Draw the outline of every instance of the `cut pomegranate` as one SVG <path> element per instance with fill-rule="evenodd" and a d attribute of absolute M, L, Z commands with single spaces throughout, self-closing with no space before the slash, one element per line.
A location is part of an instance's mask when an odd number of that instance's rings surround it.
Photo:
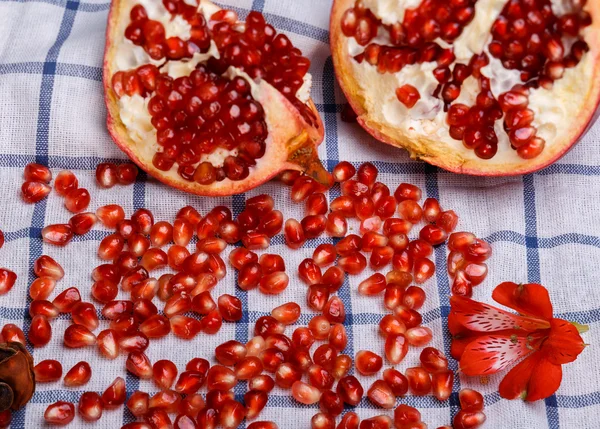
<path fill-rule="evenodd" d="M 477 175 L 514 175 L 528 173 L 547 166 L 565 154 L 589 127 L 595 117 L 600 97 L 600 87 L 594 84 L 600 74 L 600 67 L 594 59 L 599 49 L 590 33 L 600 26 L 599 12 L 586 1 L 577 1 L 571 7 L 559 10 L 548 0 L 519 0 L 503 2 L 492 19 L 485 20 L 474 0 L 464 0 L 448 3 L 438 0 L 399 5 L 391 9 L 386 1 L 335 0 L 330 21 L 331 47 L 336 74 L 358 123 L 375 138 L 385 143 L 405 148 L 414 156 L 451 171 Z M 571 107 L 567 101 L 581 93 L 587 94 Z M 551 114 L 555 111 L 563 112 L 563 120 L 558 124 Z M 585 89 L 575 92 L 574 87 L 580 85 Z"/>
<path fill-rule="evenodd" d="M 183 3 L 180 7 L 170 4 L 164 12 L 172 18 L 178 17 L 193 25 L 189 37 L 166 37 L 166 30 L 162 23 L 149 18 L 145 8 L 138 4 L 134 17 L 124 8 L 115 6 L 109 20 L 106 55 L 104 64 L 106 103 L 109 111 L 108 128 L 115 141 L 140 167 L 167 184 L 194 193 L 205 195 L 227 195 L 243 192 L 260 184 L 285 170 L 301 170 L 327 186 L 333 181 L 317 159 L 316 146 L 323 140 L 323 126 L 313 103 L 307 95 L 310 79 L 307 73 L 310 63 L 285 35 L 277 34 L 259 12 L 252 12 L 245 23 L 238 23 L 235 12 L 220 9 L 212 4 L 201 11 Z M 143 56 L 129 63 L 130 70 L 122 66 L 122 57 L 133 58 L 133 45 L 142 47 Z M 189 64 L 185 70 L 178 66 L 181 59 Z M 159 69 L 151 60 L 164 61 Z M 141 108 L 147 112 L 132 113 Z M 150 150 L 140 150 L 146 144 Z"/>

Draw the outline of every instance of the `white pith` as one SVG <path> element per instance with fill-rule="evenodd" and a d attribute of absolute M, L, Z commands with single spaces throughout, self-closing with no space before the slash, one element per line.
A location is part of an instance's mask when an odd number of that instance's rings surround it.
<path fill-rule="evenodd" d="M 165 28 L 166 37 L 178 37 L 184 40 L 189 40 L 191 27 L 182 17 L 171 15 L 164 7 L 161 0 L 123 0 L 122 19 L 118 19 L 117 38 L 114 43 L 117 47 L 117 52 L 112 59 L 111 68 L 114 72 L 131 70 L 145 64 L 153 64 L 159 67 L 160 73 L 165 73 L 174 78 L 189 76 L 199 63 L 203 63 L 212 57 L 219 58 L 220 54 L 213 40 L 207 53 L 195 53 L 192 58 L 177 61 L 153 60 L 141 46 L 137 46 L 123 36 L 130 21 L 129 16 L 130 10 L 139 3 L 145 8 L 149 18 L 161 22 Z M 147 106 L 152 94 L 145 97 L 138 95 L 131 96 L 123 95 L 118 100 L 120 118 L 127 130 L 129 136 L 136 144 L 136 151 L 142 159 L 152 160 L 155 153 L 163 151 L 156 139 L 156 130 L 150 122 L 151 118 Z M 266 86 L 275 91 L 266 81 L 256 82 L 240 69 L 230 67 L 223 75 L 229 79 L 238 76 L 246 80 L 250 84 L 252 97 L 257 101 Z M 203 162 L 209 162 L 216 167 L 221 167 L 227 156 L 239 154 L 237 149 L 229 150 L 217 147 L 214 152 L 202 155 L 196 166 Z M 221 9 L 209 1 L 184 0 L 187 5 L 198 6 L 198 10 L 202 12 L 208 22 L 210 16 Z M 303 84 L 296 93 L 296 97 L 304 103 L 309 101 L 312 82 L 312 76 L 306 72 Z M 178 180 L 177 163 L 170 170 L 164 173 L 165 177 Z M 271 141 L 270 132 L 265 141 L 268 147 Z M 272 129 L 267 117 L 266 118 L 268 129 Z M 243 31 L 243 24 L 235 29 Z M 262 159 L 257 159 L 257 165 Z"/>
<path fill-rule="evenodd" d="M 461 141 L 455 140 L 450 137 L 442 100 L 431 96 L 438 83 L 432 72 L 437 65 L 433 63 L 416 64 L 404 67 L 400 72 L 380 74 L 375 67 L 364 61 L 360 63 L 351 59 L 352 72 L 365 108 L 371 122 L 384 124 L 397 129 L 410 139 L 424 137 L 433 138 L 453 152 L 457 152 L 464 161 L 482 162 L 473 151 L 464 147 Z M 576 67 L 565 70 L 564 76 L 555 82 L 551 91 L 541 88 L 530 91 L 529 108 L 536 114 L 532 125 L 538 129 L 537 135 L 546 141 L 546 150 L 563 141 L 569 134 L 569 123 L 581 108 L 582 102 L 592 89 L 594 65 L 593 57 L 587 53 Z M 473 54 L 483 52 L 491 41 L 491 27 L 508 0 L 479 0 L 475 6 L 475 15 L 473 21 L 463 29 L 462 34 L 450 46 L 440 39 L 436 40 L 442 47 L 453 47 L 458 62 L 467 64 Z M 521 82 L 520 72 L 505 69 L 500 61 L 488 54 L 491 63 L 482 69 L 482 74 L 490 78 L 493 93 L 497 97 Z M 387 24 L 399 21 L 395 17 L 404 15 L 404 11 L 415 7 L 413 0 L 367 0 L 362 3 L 376 16 Z M 499 140 L 497 153 L 492 159 L 483 161 L 490 165 L 510 165 L 516 168 L 529 162 L 523 159 L 512 149 L 501 120 L 494 125 Z M 421 98 L 413 108 L 409 109 L 399 102 L 395 94 L 395 89 L 405 84 L 411 84 L 419 90 Z M 462 84 L 460 97 L 454 102 L 473 105 L 480 88 L 474 78 L 469 78 Z M 364 51 L 354 38 L 342 37 L 346 51 L 351 58 Z M 551 0 L 554 13 L 561 15 L 570 12 L 571 8 L 562 0 Z M 370 42 L 391 46 L 388 32 L 380 28 L 377 37 Z M 572 43 L 572 39 L 563 41 L 567 53 Z M 582 31 L 582 37 L 586 40 L 589 28 Z M 395 10 L 391 15 L 385 15 L 394 4 Z"/>

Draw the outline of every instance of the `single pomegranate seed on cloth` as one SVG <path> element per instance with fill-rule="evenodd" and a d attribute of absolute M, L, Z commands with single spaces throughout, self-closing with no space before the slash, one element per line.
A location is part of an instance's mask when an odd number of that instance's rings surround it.
<path fill-rule="evenodd" d="M 14 285 L 17 279 L 17 275 L 12 271 L 0 267 L 0 295 L 4 295 L 10 291 Z"/>
<path fill-rule="evenodd" d="M 44 419 L 47 423 L 55 425 L 59 425 L 63 426 L 69 424 L 74 419 L 75 415 L 75 406 L 71 403 L 62 401 L 58 401 L 48 406 L 44 414 Z"/>
<path fill-rule="evenodd" d="M 31 181 L 49 183 L 52 179 L 52 173 L 48 167 L 37 163 L 30 163 L 25 166 L 23 176 L 26 181 Z"/>
<path fill-rule="evenodd" d="M 30 203 L 35 203 L 40 201 L 46 197 L 51 191 L 51 187 L 47 184 L 42 182 L 36 181 L 27 181 L 23 183 L 21 188 L 22 194 L 22 198 L 25 202 Z"/>
<path fill-rule="evenodd" d="M 110 188 L 114 186 L 118 181 L 117 174 L 117 166 L 112 163 L 100 163 L 96 168 L 96 172 L 95 172 L 97 184 L 101 187 L 106 188 Z"/>
<path fill-rule="evenodd" d="M 78 405 L 78 411 L 80 416 L 86 421 L 91 422 L 99 420 L 102 416 L 103 411 L 104 407 L 103 402 L 101 397 L 98 393 L 94 392 L 86 392 L 81 395 Z"/>
<path fill-rule="evenodd" d="M 63 370 L 62 366 L 59 361 L 53 360 L 44 360 L 35 365 L 34 370 L 35 377 L 37 382 L 51 382 L 59 380 L 62 376 Z"/>
<path fill-rule="evenodd" d="M 363 396 L 364 391 L 362 386 L 356 377 L 352 376 L 346 376 L 339 380 L 336 389 L 336 391 L 343 401 L 347 404 L 351 406 L 355 406 L 359 403 Z"/>
<path fill-rule="evenodd" d="M 43 228 L 41 232 L 41 235 L 44 242 L 58 246 L 65 246 L 70 242 L 73 237 L 73 232 L 70 225 L 66 224 L 55 224 L 53 225 L 49 225 Z"/>
<path fill-rule="evenodd" d="M 65 386 L 72 387 L 81 386 L 86 384 L 90 380 L 92 375 L 92 371 L 91 367 L 87 362 L 81 361 L 76 364 L 69 370 L 65 376 L 63 381 Z"/>

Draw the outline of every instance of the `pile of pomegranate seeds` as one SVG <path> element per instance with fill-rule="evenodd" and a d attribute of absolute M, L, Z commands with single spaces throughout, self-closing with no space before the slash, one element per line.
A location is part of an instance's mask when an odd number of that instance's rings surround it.
<path fill-rule="evenodd" d="M 544 150 L 545 140 L 536 136 L 537 130 L 531 126 L 534 118 L 531 110 L 527 109 L 529 90 L 541 87 L 550 89 L 554 81 L 563 77 L 565 69 L 575 67 L 589 48 L 581 36 L 581 31 L 592 23 L 590 15 L 582 9 L 586 1 L 575 2 L 572 12 L 559 16 L 553 13 L 550 0 L 509 0 L 492 26 L 490 41 L 485 52 L 475 53 L 468 64 L 457 63 L 452 48 L 443 48 L 435 41 L 439 38 L 451 44 L 475 16 L 474 0 L 459 0 L 447 2 L 439 0 L 425 0 L 415 9 L 406 9 L 403 22 L 385 26 L 361 1 L 357 0 L 355 5 L 344 13 L 341 26 L 344 36 L 354 38 L 365 50 L 353 58 L 360 63 L 364 61 L 373 66 L 381 73 L 396 73 L 408 65 L 435 61 L 438 66 L 432 71 L 439 84 L 432 95 L 444 101 L 451 138 L 462 141 L 465 147 L 473 150 L 479 158 L 490 159 L 497 154 L 498 137 L 494 128 L 495 121 L 504 118 L 504 124 L 511 146 L 522 159 L 533 159 Z M 489 78 L 480 74 L 480 69 L 490 63 L 486 52 L 501 60 L 504 69 L 521 71 L 520 78 L 522 82 L 496 98 L 491 91 Z M 459 97 L 463 83 L 471 75 L 479 81 L 480 91 L 473 106 L 452 103 Z M 415 106 L 421 96 L 417 88 L 407 83 L 396 89 L 397 99 L 409 109 Z M 379 30 L 385 31 L 389 38 L 390 46 L 370 42 L 377 36 Z"/>
<path fill-rule="evenodd" d="M 165 38 L 165 29 L 160 22 L 149 19 L 143 6 L 137 4 L 131 11 L 131 22 L 125 31 L 125 37 L 135 44 L 143 47 L 153 60 L 178 60 L 190 58 L 197 52 L 206 53 L 214 41 L 221 58 L 211 57 L 208 61 L 197 65 L 190 75 L 174 79 L 153 64 L 147 64 L 131 70 L 116 72 L 112 79 L 112 86 L 118 97 L 138 95 L 150 98 L 148 109 L 157 132 L 157 141 L 160 147 L 152 161 L 155 168 L 168 172 L 176 163 L 178 173 L 183 179 L 206 185 L 226 179 L 237 181 L 245 179 L 249 174 L 249 170 L 264 154 L 268 131 L 262 106 L 252 98 L 248 81 L 241 77 L 227 78 L 224 74 L 230 66 L 247 73 L 252 79 L 265 79 L 290 100 L 310 124 L 316 123 L 312 110 L 297 99 L 296 95 L 311 64 L 285 35 L 276 33 L 275 29 L 265 21 L 261 13 L 253 11 L 248 14 L 245 23 L 239 23 L 236 11 L 222 9 L 214 13 L 208 23 L 200 11 L 182 1 L 163 0 L 163 5 L 172 16 L 180 16 L 192 26 L 190 40 L 184 41 L 177 37 Z M 218 150 L 230 151 L 220 166 L 211 161 L 209 155 Z M 99 181 L 106 182 L 108 188 L 109 179 L 99 176 Z"/>
<path fill-rule="evenodd" d="M 281 179 L 292 185 L 292 200 L 305 203 L 306 215 L 300 222 L 284 218 L 268 194 L 247 199 L 245 209 L 234 219 L 229 208 L 219 205 L 203 216 L 190 205 L 180 209 L 173 222 L 156 221 L 148 209 L 139 209 L 128 218 L 123 208 L 115 204 L 101 206 L 93 213 L 78 213 L 67 224 L 48 226 L 42 234 L 47 242 L 62 246 L 70 241 L 57 239 L 61 227 L 71 227 L 72 233 L 87 234 L 98 220 L 114 232 L 101 239 L 97 255 L 104 262 L 92 270 L 91 296 L 98 303 L 84 302 L 77 287 L 68 287 L 49 300 L 65 272 L 58 262 L 44 254 L 34 262 L 35 279 L 29 288 L 31 324 L 27 336 L 34 348 L 46 345 L 52 337 L 51 321 L 62 313 L 70 315 L 72 322 L 62 336 L 66 348 L 95 347 L 106 359 L 124 357 L 126 371 L 140 379 L 151 379 L 161 390 L 153 395 L 138 390 L 127 399 L 124 378 L 118 377 L 102 393 L 84 392 L 76 405 L 60 401 L 48 406 L 43 418 L 49 423 L 63 425 L 73 420 L 76 410 L 88 423 L 101 419 L 103 412 L 123 405 L 144 422 L 130 423 L 125 428 L 154 427 L 236 427 L 245 419 L 258 419 L 274 386 L 290 390 L 290 395 L 301 404 L 319 404 L 320 411 L 310 420 L 313 428 L 334 428 L 345 406 L 357 406 L 365 395 L 376 408 L 395 409 L 394 416 L 382 415 L 361 421 L 353 411 L 345 414 L 337 428 L 364 428 L 426 428 L 417 409 L 403 405 L 396 407 L 397 396 L 433 394 L 440 402 L 450 398 L 454 376 L 443 353 L 428 345 L 433 335 L 418 311 L 427 299 L 422 285 L 434 275 L 433 248 L 449 241 L 448 271 L 456 278 L 463 276 L 469 288 L 482 282 L 488 270 L 483 262 L 492 254 L 489 245 L 468 232 L 454 233 L 459 217 L 451 210 L 444 211 L 436 199 L 430 198 L 419 204 L 423 194 L 418 187 L 402 182 L 394 192 L 377 180 L 377 168 L 368 162 L 356 168 L 349 162 L 340 162 L 332 173 L 343 194 L 329 203 L 324 188 L 306 176 L 285 172 Z M 339 238 L 335 243 L 322 243 L 298 266 L 298 275 L 307 287 L 307 305 L 317 313 L 305 326 L 298 326 L 289 334 L 286 327 L 297 324 L 303 310 L 297 302 L 284 303 L 255 321 L 253 337 L 245 344 L 230 339 L 215 348 L 215 366 L 203 357 L 194 358 L 182 369 L 166 359 L 151 362 L 145 352 L 152 340 L 172 334 L 186 340 L 217 333 L 224 323 L 243 320 L 242 300 L 228 293 L 212 298 L 217 286 L 228 270 L 221 255 L 229 244 L 242 244 L 229 252 L 228 261 L 238 272 L 238 285 L 244 290 L 258 289 L 263 294 L 281 294 L 290 284 L 285 261 L 280 255 L 263 252 L 283 229 L 287 245 L 293 249 L 324 234 Z M 368 266 L 376 272 L 358 285 L 358 294 L 382 297 L 383 306 L 392 312 L 382 317 L 378 330 L 385 340 L 382 351 L 359 350 L 354 358 L 342 353 L 348 344 L 345 304 L 337 294 L 347 275 L 358 275 Z M 39 362 L 34 369 L 38 382 L 54 382 L 62 379 L 66 386 L 85 386 L 92 377 L 92 368 L 83 360 L 65 373 L 59 361 L 47 360 Z M 476 428 L 484 421 L 482 396 L 476 392 L 464 390 L 460 392 L 461 411 L 455 416 L 454 427 Z M 420 347 L 420 365 L 401 371 L 384 365 L 401 363 L 411 347 Z M 96 170 L 99 183 L 105 187 L 114 186 L 116 168 L 105 163 Z M 25 343 L 25 335 L 17 326 L 6 324 L 1 333 L 3 340 Z M 360 375 L 383 374 L 366 389 L 350 372 L 354 366 Z M 62 171 L 63 188 L 78 189 L 76 177 Z M 232 392 L 241 380 L 248 384 L 241 403 Z M 255 429 L 277 428 L 276 423 L 255 421 L 247 427 Z M 110 327 L 99 332 L 98 306 Z M 423 221 L 416 239 L 407 237 L 414 225 Z M 167 266 L 172 272 L 156 278 L 151 273 Z M 130 299 L 116 300 L 119 290 L 130 293 Z M 346 234 L 353 223 L 357 223 L 356 234 Z M 209 391 L 204 398 L 198 392 L 205 385 Z M 195 235 L 195 252 L 187 250 Z M 391 265 L 387 274 L 377 272 Z"/>

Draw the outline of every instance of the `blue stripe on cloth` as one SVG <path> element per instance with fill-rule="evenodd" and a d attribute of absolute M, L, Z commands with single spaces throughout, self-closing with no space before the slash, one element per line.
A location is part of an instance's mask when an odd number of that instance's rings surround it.
<path fill-rule="evenodd" d="M 529 283 L 541 283 L 541 276 L 539 260 L 539 245 L 537 235 L 537 218 L 536 201 L 534 179 L 534 175 L 527 175 L 523 177 L 524 194 L 525 226 L 525 237 L 528 273 L 527 275 Z M 556 404 L 556 396 L 553 395 L 545 400 L 546 413 L 549 429 L 556 429 L 560 428 L 558 409 L 552 404 Z"/>

